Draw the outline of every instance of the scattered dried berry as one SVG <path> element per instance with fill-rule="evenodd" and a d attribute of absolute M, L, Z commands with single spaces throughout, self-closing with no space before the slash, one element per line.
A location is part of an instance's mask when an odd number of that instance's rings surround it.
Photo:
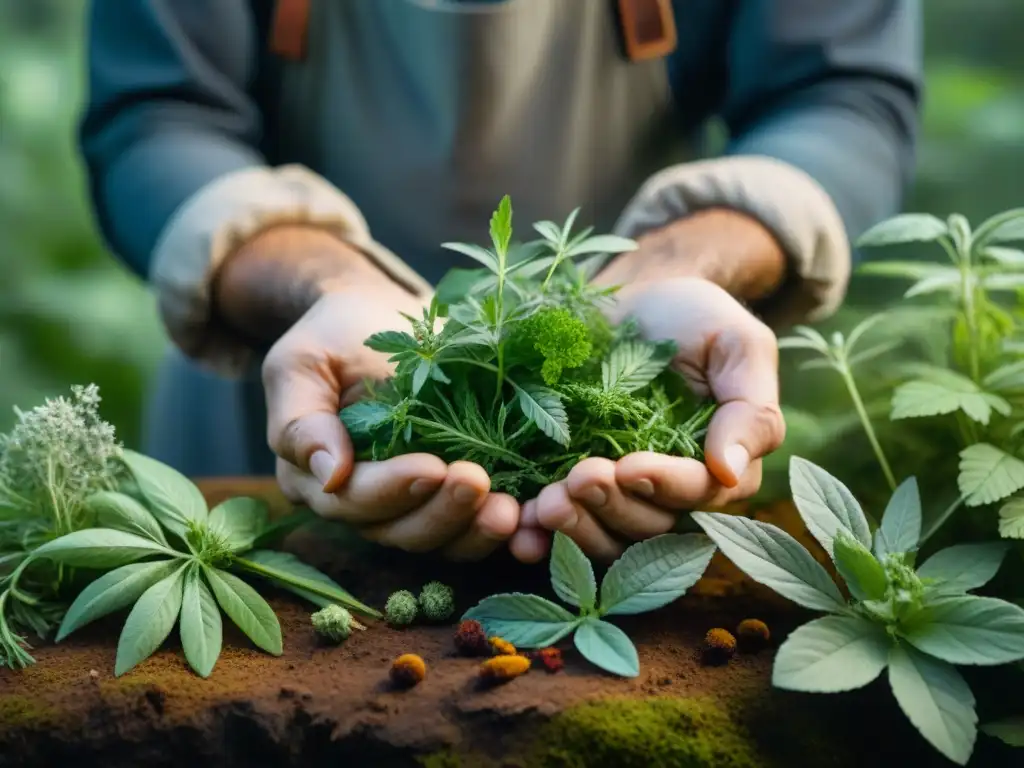
<path fill-rule="evenodd" d="M 766 623 L 757 619 L 747 619 L 740 622 L 737 628 L 736 635 L 740 650 L 747 652 L 756 652 L 768 646 L 771 637 L 770 631 Z"/>
<path fill-rule="evenodd" d="M 421 591 L 418 602 L 420 610 L 426 619 L 437 622 L 446 621 L 455 610 L 453 589 L 437 581 L 433 581 L 425 585 Z"/>
<path fill-rule="evenodd" d="M 426 665 L 423 659 L 415 654 L 405 654 L 400 656 L 393 662 L 390 672 L 391 679 L 396 685 L 407 688 L 412 687 L 421 682 L 426 677 Z"/>
<path fill-rule="evenodd" d="M 491 649 L 492 655 L 498 656 L 503 655 L 516 655 L 517 651 L 514 645 L 499 637 L 493 637 L 488 640 Z"/>
<path fill-rule="evenodd" d="M 736 638 L 728 631 L 722 628 L 715 628 L 708 631 L 705 637 L 703 652 L 705 662 L 712 664 L 724 664 L 735 654 L 737 643 Z"/>
<path fill-rule="evenodd" d="M 494 656 L 480 664 L 479 676 L 488 683 L 505 683 L 519 676 L 528 671 L 531 665 L 530 659 L 524 656 L 516 655 Z"/>
<path fill-rule="evenodd" d="M 490 645 L 481 624 L 474 620 L 466 620 L 461 622 L 454 636 L 454 644 L 459 654 L 465 656 L 485 656 L 490 655 Z"/>
<path fill-rule="evenodd" d="M 412 624 L 418 614 L 418 606 L 416 598 L 412 593 L 406 590 L 400 590 L 390 595 L 385 605 L 385 613 L 388 622 L 395 626 L 403 626 Z"/>
<path fill-rule="evenodd" d="M 547 672 L 553 674 L 563 669 L 564 663 L 561 651 L 556 648 L 550 647 L 542 649 L 531 651 L 526 654 L 532 661 L 543 665 Z"/>

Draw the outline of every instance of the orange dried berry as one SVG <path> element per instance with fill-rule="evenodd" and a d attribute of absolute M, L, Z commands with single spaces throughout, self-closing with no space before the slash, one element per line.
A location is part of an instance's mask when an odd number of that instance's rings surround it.
<path fill-rule="evenodd" d="M 490 656 L 490 646 L 482 626 L 477 620 L 465 620 L 460 623 L 454 636 L 454 644 L 459 654 L 465 656 Z"/>
<path fill-rule="evenodd" d="M 530 652 L 528 656 L 532 661 L 540 663 L 548 673 L 555 673 L 563 669 L 564 663 L 561 651 L 556 648 L 550 647 Z"/>
<path fill-rule="evenodd" d="M 503 655 L 493 657 L 483 662 L 480 666 L 479 674 L 482 679 L 491 683 L 502 683 L 510 681 L 528 671 L 531 665 L 530 659 L 524 656 L 516 655 Z"/>
<path fill-rule="evenodd" d="M 499 637 L 493 637 L 488 640 L 491 649 L 492 655 L 498 656 L 501 655 L 516 655 L 517 651 L 514 645 Z"/>
<path fill-rule="evenodd" d="M 744 651 L 755 651 L 763 649 L 769 644 L 771 637 L 769 628 L 765 622 L 757 619 L 745 619 L 738 624 L 736 635 L 740 649 Z"/>
<path fill-rule="evenodd" d="M 737 645 L 736 639 L 729 631 L 722 628 L 715 628 L 708 631 L 704 640 L 704 658 L 707 663 L 720 664 L 727 662 L 735 653 Z"/>
<path fill-rule="evenodd" d="M 390 672 L 391 680 L 397 685 L 408 688 L 422 682 L 426 675 L 426 665 L 423 659 L 415 654 L 405 654 L 398 657 L 393 663 Z"/>

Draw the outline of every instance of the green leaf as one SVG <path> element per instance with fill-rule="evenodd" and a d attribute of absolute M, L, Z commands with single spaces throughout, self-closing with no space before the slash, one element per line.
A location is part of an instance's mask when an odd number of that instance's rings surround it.
<path fill-rule="evenodd" d="M 942 292 L 952 293 L 960 288 L 962 281 L 959 271 L 953 268 L 942 268 L 943 271 L 917 281 L 905 291 L 904 298 L 910 298 Z"/>
<path fill-rule="evenodd" d="M 984 288 L 990 291 L 1006 291 L 1015 292 L 1024 287 L 1024 273 L 1017 273 L 1015 274 L 994 274 L 988 275 L 982 278 L 981 283 Z"/>
<path fill-rule="evenodd" d="M 920 540 L 922 525 L 922 509 L 919 488 L 916 478 L 910 477 L 900 484 L 890 498 L 882 517 L 881 524 L 875 536 L 875 553 L 880 557 L 887 554 L 902 554 L 915 550 Z"/>
<path fill-rule="evenodd" d="M 917 570 L 918 578 L 935 580 L 942 591 L 966 592 L 982 587 L 996 575 L 1008 550 L 1006 543 L 993 542 L 987 543 L 954 545 L 937 552 L 925 561 Z"/>
<path fill-rule="evenodd" d="M 209 528 L 225 536 L 227 545 L 234 554 L 249 550 L 268 524 L 269 518 L 269 506 L 265 500 L 253 497 L 237 497 L 226 500 L 210 511 Z"/>
<path fill-rule="evenodd" d="M 870 228 L 856 240 L 857 247 L 866 247 L 915 242 L 925 242 L 934 241 L 948 233 L 947 223 L 930 214 L 906 213 L 888 219 L 877 224 Z"/>
<path fill-rule="evenodd" d="M 810 622 L 793 631 L 779 647 L 772 670 L 772 685 L 787 690 L 814 693 L 838 693 L 862 688 L 876 679 L 887 666 L 890 641 L 883 627 L 858 616 L 830 615 Z"/>
<path fill-rule="evenodd" d="M 393 354 L 417 350 L 419 345 L 416 339 L 410 333 L 394 331 L 386 331 L 374 334 L 367 338 L 364 343 L 370 349 L 384 353 Z"/>
<path fill-rule="evenodd" d="M 189 571 L 185 579 L 180 616 L 180 634 L 184 655 L 190 666 L 203 678 L 209 677 L 221 652 L 223 632 L 221 616 L 217 603 L 202 578 L 199 567 L 193 566 Z"/>
<path fill-rule="evenodd" d="M 489 270 L 494 273 L 499 272 L 499 267 L 497 257 L 490 251 L 481 247 L 476 245 L 451 242 L 441 244 L 443 248 L 465 255 L 483 265 Z"/>
<path fill-rule="evenodd" d="M 671 354 L 665 354 L 663 350 L 651 344 L 632 341 L 619 344 L 611 352 L 606 360 L 602 362 L 602 385 L 605 391 L 620 390 L 627 392 L 634 392 L 646 386 L 665 370 L 671 360 Z"/>
<path fill-rule="evenodd" d="M 623 677 L 632 678 L 638 677 L 640 672 L 639 660 L 636 648 L 628 636 L 619 628 L 611 624 L 591 617 L 581 624 L 574 635 L 574 643 L 579 652 L 591 663 L 606 671 Z"/>
<path fill-rule="evenodd" d="M 184 563 L 175 572 L 149 587 L 137 601 L 129 614 L 119 639 L 116 655 L 115 676 L 121 676 L 152 655 L 164 642 L 173 628 L 182 604 L 184 574 L 188 566 Z"/>
<path fill-rule="evenodd" d="M 123 493 L 112 491 L 100 491 L 90 496 L 85 503 L 85 509 L 96 515 L 98 527 L 114 529 L 144 537 L 165 546 L 169 546 L 162 530 L 153 515 L 135 499 Z"/>
<path fill-rule="evenodd" d="M 540 385 L 530 385 L 522 386 L 514 385 L 517 392 L 517 400 L 524 415 L 538 426 L 543 433 L 563 446 L 568 446 L 570 439 L 568 417 L 564 406 L 558 393 Z"/>
<path fill-rule="evenodd" d="M 888 579 L 884 568 L 868 549 L 847 535 L 841 533 L 833 541 L 836 568 L 846 583 L 852 596 L 859 601 L 882 600 L 885 596 L 888 585 Z"/>
<path fill-rule="evenodd" d="M 385 403 L 369 400 L 364 400 L 349 405 L 340 411 L 340 418 L 346 429 L 352 437 L 368 437 L 373 435 L 379 428 L 392 420 L 394 413 L 393 407 Z"/>
<path fill-rule="evenodd" d="M 555 531 L 550 560 L 550 572 L 552 584 L 555 592 L 563 601 L 586 611 L 595 608 L 597 586 L 592 564 L 576 543 L 561 531 Z"/>
<path fill-rule="evenodd" d="M 965 504 L 970 507 L 981 506 L 999 501 L 1024 488 L 1024 462 L 989 443 L 977 443 L 960 451 L 960 461 L 958 483 L 961 494 L 965 497 Z"/>
<path fill-rule="evenodd" d="M 986 258 L 998 263 L 1002 266 L 1006 266 L 1014 268 L 1024 268 L 1024 251 L 1012 248 L 997 246 L 989 246 L 980 250 L 979 254 L 982 258 Z"/>
<path fill-rule="evenodd" d="M 490 223 L 490 232 L 495 251 L 500 254 L 507 252 L 511 241 L 512 233 L 512 207 L 509 195 L 505 195 L 501 200 L 497 209 L 492 216 Z"/>
<path fill-rule="evenodd" d="M 185 540 L 190 521 L 204 524 L 208 515 L 208 507 L 199 489 L 186 477 L 172 468 L 145 455 L 125 449 L 123 459 L 150 507 L 151 511 L 163 527 Z"/>
<path fill-rule="evenodd" d="M 990 723 L 982 726 L 981 730 L 989 736 L 999 739 L 1009 746 L 1016 747 L 1024 747 L 1024 716 L 1015 716 L 1003 720 Z"/>
<path fill-rule="evenodd" d="M 960 765 L 966 765 L 973 751 L 977 733 L 977 720 L 974 697 L 968 685 L 954 667 L 926 656 L 900 644 L 893 644 L 889 654 L 889 681 L 891 689 L 901 709 L 915 727 L 929 743 L 950 760 Z"/>
<path fill-rule="evenodd" d="M 641 613 L 663 607 L 684 594 L 704 573 L 715 551 L 715 543 L 709 538 L 699 534 L 663 534 L 632 545 L 611 565 L 602 582 L 600 610 L 603 615 L 620 615 Z"/>
<path fill-rule="evenodd" d="M 990 243 L 1000 243 L 1024 240 L 1024 208 L 1017 208 L 1008 210 L 994 215 L 982 223 L 975 232 L 974 241 L 975 248 L 979 248 Z"/>
<path fill-rule="evenodd" d="M 903 637 L 920 651 L 952 664 L 994 666 L 1024 659 L 1024 608 L 999 599 L 969 595 L 942 598 L 932 601 L 908 617 L 900 631 Z"/>
<path fill-rule="evenodd" d="M 859 504 L 847 487 L 837 479 L 823 469 L 804 459 L 794 456 L 790 462 L 789 477 L 793 500 L 803 521 L 810 532 L 830 556 L 832 555 L 832 541 L 841 529 L 866 547 L 870 547 L 872 542 L 871 532 L 865 516 Z"/>
<path fill-rule="evenodd" d="M 204 566 L 204 573 L 220 606 L 228 616 L 256 646 L 277 657 L 283 653 L 283 645 L 280 624 L 272 609 L 253 587 L 229 572 Z"/>
<path fill-rule="evenodd" d="M 998 396 L 979 390 L 974 383 L 966 380 L 959 386 L 951 386 L 952 382 L 912 381 L 900 385 L 894 392 L 892 401 L 891 420 L 926 417 L 953 413 L 959 410 L 973 420 L 984 425 L 988 425 L 993 410 L 1005 416 L 1011 412 L 1011 406 L 1006 400 Z"/>
<path fill-rule="evenodd" d="M 1009 539 L 1024 539 L 1024 497 L 1015 497 L 1003 504 L 999 511 L 999 533 L 1002 538 Z"/>
<path fill-rule="evenodd" d="M 413 374 L 412 381 L 412 392 L 413 396 L 417 396 L 426 382 L 430 374 L 431 362 L 426 359 L 420 359 L 418 364 Z"/>
<path fill-rule="evenodd" d="M 846 604 L 838 588 L 825 570 L 804 547 L 786 532 L 775 526 L 743 517 L 719 513 L 693 512 L 690 517 L 698 523 L 732 562 L 751 578 L 801 606 L 814 610 L 832 611 L 844 608 Z"/>
<path fill-rule="evenodd" d="M 32 557 L 49 559 L 72 567 L 98 569 L 110 569 L 154 555 L 180 557 L 179 553 L 150 539 L 122 531 L 102 528 L 89 528 L 70 533 L 45 543 L 33 551 Z"/>
<path fill-rule="evenodd" d="M 985 388 L 991 391 L 1007 394 L 1019 394 L 1024 392 L 1024 360 L 1018 360 L 995 369 L 986 376 L 983 381 Z"/>
<path fill-rule="evenodd" d="M 179 560 L 163 560 L 163 561 L 129 564 L 108 572 L 85 587 L 70 606 L 62 621 L 54 641 L 59 642 L 74 631 L 98 619 L 134 604 L 146 590 L 182 566 Z"/>
<path fill-rule="evenodd" d="M 574 257 L 587 254 L 618 254 L 633 251 L 638 248 L 638 243 L 632 239 L 611 235 L 600 235 L 587 238 L 568 250 L 567 257 Z"/>
<path fill-rule="evenodd" d="M 578 625 L 580 620 L 562 607 L 539 596 L 519 593 L 495 595 L 484 599 L 464 614 L 463 619 L 472 619 L 480 622 L 488 635 L 499 636 L 518 647 L 525 648 L 538 648 L 552 645 L 571 633 Z"/>

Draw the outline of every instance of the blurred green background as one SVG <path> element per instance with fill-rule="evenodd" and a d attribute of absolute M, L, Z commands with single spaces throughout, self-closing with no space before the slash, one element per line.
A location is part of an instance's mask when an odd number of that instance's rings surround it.
<path fill-rule="evenodd" d="M 116 264 L 99 243 L 84 196 L 83 176 L 74 145 L 74 127 L 83 94 L 83 3 L 72 0 L 0 0 L 0 431 L 5 431 L 14 419 L 12 406 L 30 407 L 46 396 L 64 393 L 72 383 L 96 382 L 105 396 L 104 414 L 116 425 L 126 445 L 137 446 L 142 393 L 166 343 L 157 320 L 154 304 L 144 287 Z M 929 211 L 941 216 L 960 211 L 974 222 L 1000 210 L 1024 204 L 1020 181 L 1024 170 L 1024 48 L 1018 42 L 1024 25 L 1024 3 L 1013 0 L 927 0 L 926 7 L 927 88 L 924 124 L 915 189 L 905 208 Z M 784 380 L 785 401 L 806 406 L 830 399 L 837 408 L 846 408 L 831 378 L 787 373 Z M 847 310 L 827 325 L 843 328 L 868 305 L 894 297 L 901 286 L 856 280 Z"/>

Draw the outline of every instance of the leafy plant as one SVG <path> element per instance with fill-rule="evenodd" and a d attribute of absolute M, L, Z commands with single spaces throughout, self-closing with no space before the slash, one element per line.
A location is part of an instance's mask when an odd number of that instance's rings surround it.
<path fill-rule="evenodd" d="M 491 247 L 448 242 L 444 246 L 479 262 L 480 269 L 454 269 L 439 283 L 433 302 L 420 319 L 409 317 L 411 332 L 379 332 L 366 341 L 367 347 L 390 355 L 396 367 L 393 377 L 379 387 L 370 387 L 370 398 L 345 408 L 340 415 L 364 458 L 381 459 L 409 452 L 426 452 L 478 462 L 491 474 L 493 487 L 524 497 L 565 476 L 575 463 L 590 455 L 616 457 L 642 449 L 700 458 L 702 437 L 715 406 L 697 400 L 671 365 L 676 349 L 672 341 L 641 341 L 634 322 L 612 327 L 602 311 L 614 301 L 615 288 L 594 287 L 589 280 L 603 256 L 635 249 L 635 242 L 609 235 L 593 236 L 591 228 L 572 234 L 578 210 L 561 226 L 546 220 L 533 225 L 541 239 L 522 244 L 512 243 L 512 204 L 506 195 L 490 221 Z"/>
<path fill-rule="evenodd" d="M 85 500 L 85 508 L 94 515 L 100 526 L 74 531 L 40 545 L 31 555 L 31 561 L 50 561 L 66 567 L 108 571 L 79 593 L 64 616 L 56 638 L 58 642 L 76 630 L 110 613 L 132 606 L 119 638 L 114 675 L 120 676 L 157 651 L 178 622 L 185 659 L 200 676 L 210 676 L 222 648 L 222 610 L 258 647 L 276 656 L 282 653 L 281 625 L 268 603 L 238 574 L 270 581 L 321 607 L 337 604 L 367 616 L 380 617 L 378 612 L 355 599 L 327 576 L 288 553 L 263 548 L 267 542 L 300 520 L 294 519 L 275 526 L 269 522 L 267 505 L 262 500 L 246 497 L 230 498 L 210 510 L 197 486 L 175 470 L 139 453 L 124 450 L 123 459 L 138 490 L 138 498 L 123 491 L 105 490 L 93 494 Z"/>
<path fill-rule="evenodd" d="M 1001 665 L 1024 658 L 1024 609 L 1009 602 L 968 594 L 993 579 L 1007 551 L 1006 543 L 964 544 L 942 549 L 916 567 L 922 531 L 922 510 L 916 479 L 905 480 L 892 495 L 875 532 L 849 488 L 816 465 L 794 456 L 790 465 L 791 494 L 804 524 L 830 556 L 850 595 L 847 599 L 822 565 L 790 535 L 774 525 L 721 513 L 697 512 L 692 516 L 731 561 L 753 579 L 803 607 L 830 614 L 797 628 L 780 646 L 773 667 L 773 685 L 789 690 L 818 693 L 844 692 L 868 685 L 887 669 L 889 685 L 901 709 L 928 742 L 952 761 L 965 765 L 973 750 L 978 727 L 974 696 L 954 665 Z"/>
<path fill-rule="evenodd" d="M 703 534 L 663 534 L 633 545 L 611 565 L 598 588 L 592 565 L 580 548 L 565 534 L 556 531 L 550 558 L 550 576 L 554 592 L 561 600 L 577 609 L 576 615 L 558 604 L 538 595 L 515 593 L 494 595 L 483 600 L 462 617 L 478 621 L 489 635 L 498 636 L 520 648 L 540 648 L 550 646 L 573 633 L 575 645 L 582 655 L 598 667 L 619 676 L 636 677 L 639 673 L 639 660 L 634 644 L 621 629 L 603 619 L 608 616 L 636 614 L 661 608 L 684 594 L 704 573 L 715 550 L 713 543 Z"/>

